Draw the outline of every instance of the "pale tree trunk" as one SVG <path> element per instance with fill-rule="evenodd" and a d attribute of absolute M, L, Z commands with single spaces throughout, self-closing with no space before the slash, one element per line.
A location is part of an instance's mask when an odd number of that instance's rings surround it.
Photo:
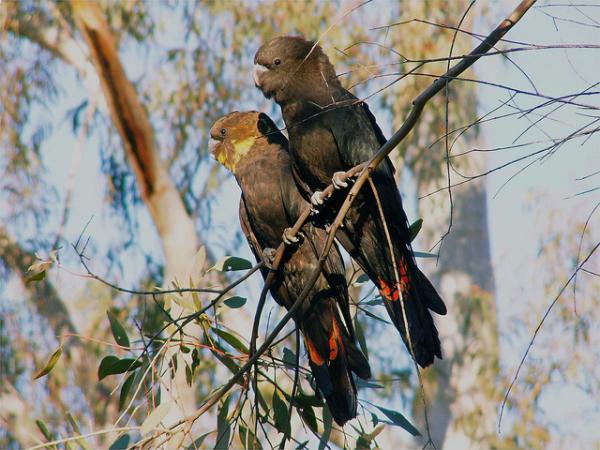
<path fill-rule="evenodd" d="M 101 83 L 101 87 L 113 122 L 119 131 L 128 160 L 136 176 L 141 196 L 150 213 L 159 234 L 165 259 L 165 284 L 176 278 L 187 282 L 198 246 L 198 242 L 193 221 L 187 213 L 178 191 L 156 149 L 154 133 L 147 114 L 132 84 L 127 78 L 120 60 L 113 35 L 98 5 L 94 2 L 74 1 L 72 5 L 75 19 L 88 47 L 91 58 Z M 195 407 L 195 390 L 187 385 L 185 378 L 185 364 L 179 364 L 174 379 L 170 381 L 169 370 L 161 381 L 162 388 L 162 402 L 174 401 L 169 415 L 163 423 L 173 423 L 192 413 Z M 174 318 L 182 315 L 182 309 L 173 302 L 170 313 Z M 201 333 L 197 327 L 189 326 L 184 332 L 197 337 Z M 166 353 L 165 357 L 170 358 L 176 351 Z"/>
<path fill-rule="evenodd" d="M 446 449 L 464 449 L 488 447 L 495 438 L 495 426 L 498 395 L 495 383 L 498 371 L 498 345 L 494 283 L 487 215 L 487 199 L 485 181 L 476 180 L 452 189 L 454 203 L 452 232 L 444 239 L 437 268 L 433 263 L 423 264 L 432 275 L 431 279 L 438 288 L 448 308 L 448 315 L 436 319 L 443 350 L 443 359 L 424 372 L 425 389 L 429 399 L 428 414 L 433 441 L 439 447 Z M 424 220 L 425 239 L 431 246 L 444 234 L 448 225 L 449 202 L 446 194 L 441 193 L 421 200 L 420 207 Z M 485 165 L 484 158 L 474 157 L 469 160 L 469 173 L 481 172 Z M 415 405 L 417 420 L 422 416 L 422 403 L 417 401 Z M 420 193 L 430 192 L 434 187 L 421 182 Z M 452 182 L 460 181 L 457 176 L 452 176 Z"/>

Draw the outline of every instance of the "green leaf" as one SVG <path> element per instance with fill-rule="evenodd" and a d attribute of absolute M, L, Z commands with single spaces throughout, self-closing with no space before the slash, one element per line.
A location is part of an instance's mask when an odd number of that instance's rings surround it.
<path fill-rule="evenodd" d="M 202 445 L 203 441 L 211 434 L 213 433 L 211 432 L 213 431 L 202 434 L 201 436 L 194 440 L 194 441 L 191 445 L 187 447 L 187 450 L 196 450 L 204 448 Z"/>
<path fill-rule="evenodd" d="M 161 403 L 161 404 L 153 410 L 151 414 L 145 419 L 141 426 L 140 431 L 140 435 L 144 436 L 157 427 L 164 418 L 169 412 L 173 403 L 169 402 Z"/>
<path fill-rule="evenodd" d="M 372 313 L 366 309 L 361 310 L 368 316 L 381 322 L 387 324 L 391 324 L 388 321 Z"/>
<path fill-rule="evenodd" d="M 220 408 L 218 413 L 217 420 L 217 438 L 214 449 L 228 449 L 231 432 L 231 427 L 228 421 L 228 410 L 229 406 L 230 396 L 227 396 Z"/>
<path fill-rule="evenodd" d="M 427 252 L 413 251 L 414 256 L 420 258 L 438 258 L 439 255 L 437 254 L 429 253 Z"/>
<path fill-rule="evenodd" d="M 224 304 L 230 308 L 235 309 L 242 307 L 247 301 L 247 299 L 243 297 L 239 296 L 234 296 L 224 300 Z"/>
<path fill-rule="evenodd" d="M 52 353 L 44 367 L 35 374 L 33 378 L 34 380 L 42 377 L 48 374 L 54 367 L 58 361 L 62 353 L 63 349 L 62 344 L 56 351 Z"/>
<path fill-rule="evenodd" d="M 364 330 L 357 316 L 354 321 L 354 326 L 356 337 L 362 352 L 367 359 L 367 362 L 369 357 L 368 352 L 367 342 L 364 334 Z"/>
<path fill-rule="evenodd" d="M 364 301 L 360 303 L 361 305 L 368 306 L 376 306 L 381 305 L 383 304 L 383 300 L 381 297 L 377 297 L 373 299 L 368 301 Z"/>
<path fill-rule="evenodd" d="M 211 348 L 211 351 L 220 362 L 224 365 L 235 375 L 239 370 L 239 366 L 231 357 L 226 354 L 224 349 L 219 345 L 215 341 L 213 344 L 215 348 L 220 351 L 217 351 Z"/>
<path fill-rule="evenodd" d="M 73 429 L 74 435 L 81 435 L 81 431 L 80 428 L 75 419 L 71 414 L 70 412 L 67 412 L 66 415 L 67 420 L 69 423 L 72 429 Z M 81 438 L 74 441 L 74 442 L 78 445 L 84 450 L 93 450 L 84 438 Z"/>
<path fill-rule="evenodd" d="M 244 426 L 240 424 L 238 429 L 239 435 L 240 440 L 242 444 L 242 448 L 247 449 L 258 449 L 262 450 L 262 447 L 260 443 L 256 438 L 253 432 L 249 430 Z"/>
<path fill-rule="evenodd" d="M 134 370 L 142 365 L 142 361 L 131 358 L 120 359 L 114 355 L 110 355 L 103 358 L 100 364 L 98 371 L 98 377 L 100 381 L 107 376 L 112 375 L 119 374 Z"/>
<path fill-rule="evenodd" d="M 304 407 L 301 411 L 301 416 L 303 420 L 306 424 L 313 432 L 318 434 L 318 427 L 316 417 L 313 408 L 309 407 Z"/>
<path fill-rule="evenodd" d="M 364 434 L 360 434 L 357 439 L 356 441 L 356 445 L 355 449 L 358 450 L 370 450 L 371 446 L 371 441 L 365 438 Z"/>
<path fill-rule="evenodd" d="M 404 429 L 414 436 L 421 436 L 421 435 L 417 428 L 408 421 L 401 413 L 385 408 L 372 404 L 372 405 L 378 409 L 390 420 L 392 425 L 398 426 Z"/>
<path fill-rule="evenodd" d="M 41 432 L 48 441 L 53 441 L 54 437 L 47 427 L 44 421 L 38 419 L 35 422 Z"/>
<path fill-rule="evenodd" d="M 288 413 L 288 408 L 286 403 L 280 396 L 276 388 L 273 393 L 272 402 L 273 407 L 274 419 L 276 429 L 288 437 L 290 435 L 291 431 L 290 417 Z"/>
<path fill-rule="evenodd" d="M 40 272 L 27 276 L 26 280 L 26 284 L 30 282 L 34 282 L 44 280 L 46 275 L 46 271 L 44 270 L 40 271 Z"/>
<path fill-rule="evenodd" d="M 242 343 L 241 340 L 232 334 L 224 330 L 215 327 L 211 327 L 214 333 L 218 335 L 230 345 L 237 350 L 245 354 L 249 353 L 247 346 Z"/>
<path fill-rule="evenodd" d="M 112 311 L 108 310 L 107 314 L 110 324 L 112 333 L 116 343 L 123 347 L 130 347 L 130 342 L 126 332 L 123 326 L 121 325 L 116 316 Z"/>
<path fill-rule="evenodd" d="M 423 218 L 419 218 L 419 219 L 412 223 L 409 228 L 409 241 L 412 242 L 417 236 L 422 227 L 423 222 Z"/>
<path fill-rule="evenodd" d="M 324 429 L 319 441 L 319 450 L 324 450 L 327 446 L 331 434 L 332 428 L 332 416 L 330 411 L 327 405 L 323 409 L 323 423 Z"/>
<path fill-rule="evenodd" d="M 353 284 L 355 286 L 357 286 L 365 283 L 369 281 L 369 279 L 368 275 L 363 273 L 363 274 L 360 275 Z"/>
<path fill-rule="evenodd" d="M 123 435 L 122 435 L 118 438 L 110 445 L 109 450 L 124 450 L 128 448 L 129 447 L 129 443 L 131 438 L 129 434 L 125 434 Z"/>
<path fill-rule="evenodd" d="M 364 380 L 357 378 L 357 382 L 356 384 L 359 389 L 369 388 L 374 389 L 379 389 L 384 388 L 384 386 L 380 384 Z"/>
<path fill-rule="evenodd" d="M 283 348 L 283 355 L 282 360 L 287 366 L 291 368 L 295 368 L 296 364 L 296 356 L 294 352 L 287 348 Z"/>
<path fill-rule="evenodd" d="M 129 392 L 133 384 L 135 378 L 136 372 L 132 372 L 127 378 L 123 384 L 120 391 L 119 402 L 119 411 L 121 411 L 125 405 Z"/>
<path fill-rule="evenodd" d="M 225 272 L 234 271 L 247 270 L 252 268 L 251 262 L 243 258 L 238 257 L 234 256 L 226 256 L 220 260 L 212 267 L 208 270 L 216 270 Z"/>
<path fill-rule="evenodd" d="M 320 398 L 315 395 L 307 395 L 300 391 L 295 398 L 295 402 L 300 406 L 309 408 L 312 407 L 322 407 L 324 404 L 321 398 Z"/>

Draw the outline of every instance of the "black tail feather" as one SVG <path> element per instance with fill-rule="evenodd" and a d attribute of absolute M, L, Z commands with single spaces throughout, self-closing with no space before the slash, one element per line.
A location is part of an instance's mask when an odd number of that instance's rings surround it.
<path fill-rule="evenodd" d="M 304 317 L 302 325 L 312 373 L 319 390 L 325 398 L 333 418 L 337 424 L 341 425 L 357 416 L 357 393 L 352 371 L 362 378 L 369 378 L 371 374 L 369 363 L 351 339 L 349 334 L 342 322 L 336 307 L 325 300 L 314 314 L 309 314 Z"/>

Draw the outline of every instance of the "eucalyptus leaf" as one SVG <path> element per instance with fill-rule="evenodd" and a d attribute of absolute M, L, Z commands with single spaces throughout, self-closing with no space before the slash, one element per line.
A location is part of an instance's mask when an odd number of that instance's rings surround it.
<path fill-rule="evenodd" d="M 223 301 L 225 302 L 223 303 L 230 308 L 235 309 L 239 308 L 243 306 L 244 306 L 247 301 L 247 299 L 243 297 L 239 296 L 233 296 Z"/>
<path fill-rule="evenodd" d="M 112 375 L 119 374 L 134 370 L 142 365 L 142 362 L 133 358 L 127 358 L 121 359 L 113 355 L 109 355 L 103 358 L 98 369 L 98 377 L 100 381 L 107 376 Z"/>
<path fill-rule="evenodd" d="M 107 314 L 110 324 L 112 333 L 116 343 L 123 347 L 130 347 L 130 342 L 128 336 L 124 328 L 120 323 L 116 316 L 112 311 L 108 310 Z"/>
<path fill-rule="evenodd" d="M 220 260 L 213 266 L 208 270 L 215 270 L 224 272 L 246 270 L 253 268 L 251 262 L 243 258 L 238 257 L 234 256 L 226 256 Z"/>
<path fill-rule="evenodd" d="M 409 228 L 409 241 L 412 242 L 417 236 L 422 227 L 423 222 L 423 218 L 419 218 L 419 219 L 412 223 Z"/>
<path fill-rule="evenodd" d="M 56 351 L 52 353 L 45 365 L 45 366 L 36 373 L 33 378 L 34 380 L 42 377 L 46 375 L 51 372 L 54 367 L 62 354 L 63 348 L 61 345 Z"/>
<path fill-rule="evenodd" d="M 278 389 L 274 389 L 272 400 L 275 427 L 282 433 L 287 436 L 289 436 L 291 432 L 290 415 L 289 417 L 287 404 L 285 402 L 280 396 L 278 392 Z"/>

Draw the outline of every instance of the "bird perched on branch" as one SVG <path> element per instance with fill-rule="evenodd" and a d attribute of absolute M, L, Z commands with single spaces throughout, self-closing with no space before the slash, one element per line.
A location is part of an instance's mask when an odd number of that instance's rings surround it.
<path fill-rule="evenodd" d="M 282 237 L 309 205 L 299 192 L 292 175 L 286 139 L 267 114 L 256 112 L 233 112 L 218 120 L 211 129 L 211 150 L 216 159 L 233 173 L 242 191 L 240 202 L 240 220 L 242 229 L 257 260 L 269 259 L 281 242 Z M 325 398 L 335 421 L 341 425 L 356 416 L 357 409 L 356 388 L 351 372 L 364 379 L 370 378 L 370 369 L 368 361 L 356 346 L 349 308 L 349 301 L 343 261 L 337 249 L 333 247 L 317 280 L 295 320 L 303 334 L 312 372 L 318 387 Z M 270 289 L 273 298 L 288 310 L 300 295 L 310 274 L 318 267 L 318 261 L 327 237 L 325 231 L 307 222 L 301 229 L 302 238 L 287 236 L 297 242 L 287 248 Z M 339 315 L 340 308 L 344 319 Z"/>
<path fill-rule="evenodd" d="M 253 76 L 256 85 L 267 98 L 272 98 L 280 105 L 290 140 L 289 147 L 294 174 L 308 190 L 305 194 L 310 197 L 312 204 L 331 220 L 336 214 L 346 196 L 344 189 L 350 181 L 346 175 L 347 170 L 370 159 L 386 140 L 368 106 L 342 87 L 328 58 L 319 46 L 300 37 L 278 37 L 260 47 L 255 56 Z M 336 235 L 339 241 L 361 266 L 379 290 L 389 315 L 419 366 L 426 367 L 442 356 L 439 338 L 430 310 L 442 315 L 446 314 L 446 307 L 430 282 L 417 267 L 410 241 L 409 225 L 394 178 L 394 167 L 388 157 L 370 175 L 370 179 L 358 194 Z M 320 191 L 332 183 L 338 189 L 327 202 L 325 211 L 318 207 L 325 201 Z M 406 327 L 410 330 L 410 341 L 407 336 Z"/>

